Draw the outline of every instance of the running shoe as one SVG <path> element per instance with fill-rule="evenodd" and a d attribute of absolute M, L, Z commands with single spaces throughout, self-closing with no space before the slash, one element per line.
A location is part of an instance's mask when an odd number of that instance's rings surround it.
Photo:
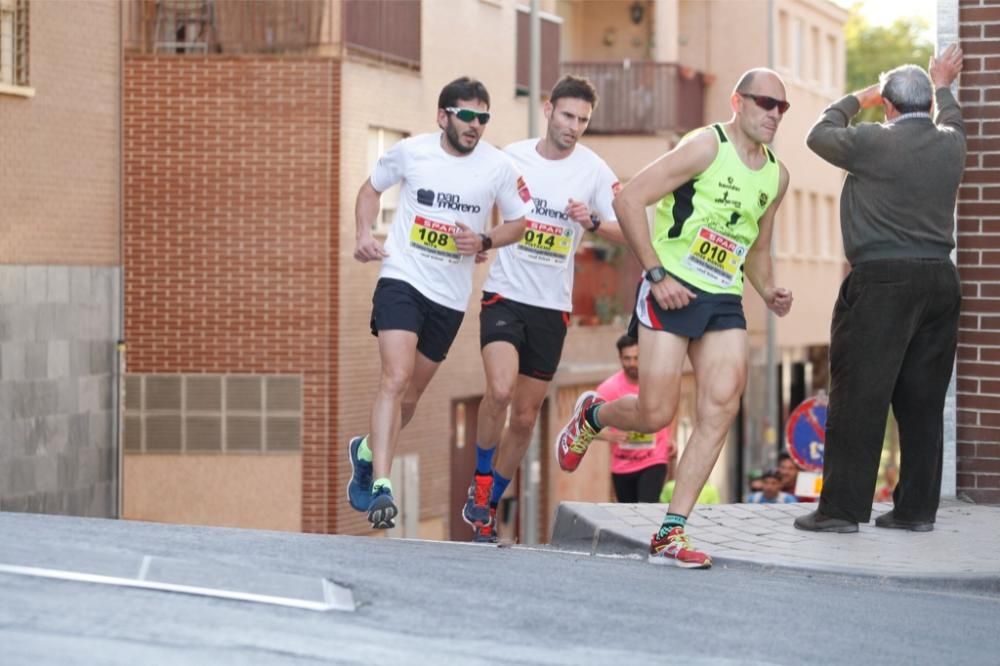
<path fill-rule="evenodd" d="M 489 502 L 493 487 L 493 475 L 475 473 L 473 480 L 469 487 L 467 500 L 462 511 L 462 519 L 472 527 L 474 531 L 490 524 L 492 520 Z"/>
<path fill-rule="evenodd" d="M 602 404 L 606 402 L 595 392 L 589 391 L 582 394 L 577 401 L 571 418 L 567 425 L 560 431 L 556 444 L 556 455 L 559 465 L 564 471 L 571 472 L 577 469 L 591 442 L 597 433 L 586 420 L 585 415 L 587 409 L 596 404 Z"/>
<path fill-rule="evenodd" d="M 371 500 L 367 515 L 373 529 L 387 529 L 395 527 L 394 520 L 393 520 L 398 513 L 398 509 L 394 502 L 393 495 L 387 486 L 381 486 L 371 494 Z"/>
<path fill-rule="evenodd" d="M 347 488 L 348 498 L 350 506 L 358 511 L 364 512 L 368 510 L 372 499 L 373 467 L 371 462 L 361 460 L 358 456 L 358 450 L 365 436 L 356 436 L 349 441 L 349 458 L 352 469 L 352 475 Z"/>
<path fill-rule="evenodd" d="M 706 569 L 712 567 L 712 561 L 708 554 L 695 550 L 691 545 L 683 527 L 674 527 L 661 539 L 655 533 L 651 540 L 648 559 L 650 563 L 662 565 L 669 564 L 684 568 L 701 568 Z"/>
<path fill-rule="evenodd" d="M 474 536 L 473 541 L 480 543 L 498 543 L 496 512 L 496 508 L 491 507 L 489 510 L 489 523 L 477 529 Z"/>

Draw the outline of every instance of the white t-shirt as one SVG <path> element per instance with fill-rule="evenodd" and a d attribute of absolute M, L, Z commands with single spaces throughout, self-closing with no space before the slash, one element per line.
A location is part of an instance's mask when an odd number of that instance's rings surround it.
<path fill-rule="evenodd" d="M 478 234 L 487 232 L 493 205 L 497 204 L 504 220 L 517 220 L 530 210 L 531 193 L 509 158 L 502 151 L 481 140 L 471 154 L 459 157 L 448 154 L 441 146 L 441 133 L 429 133 L 401 140 L 380 157 L 370 177 L 373 188 L 380 193 L 402 181 L 399 203 L 385 245 L 388 256 L 382 260 L 380 277 L 406 281 L 433 302 L 463 312 L 467 309 L 473 279 L 474 256 L 459 256 L 453 237 L 459 221 Z"/>
<path fill-rule="evenodd" d="M 534 208 L 528 213 L 526 233 L 520 242 L 499 249 L 483 288 L 520 303 L 567 312 L 571 312 L 574 271 L 573 257 L 583 237 L 584 228 L 565 214 L 570 199 L 587 203 L 602 221 L 617 219 L 611 204 L 619 184 L 609 166 L 590 149 L 578 144 L 567 158 L 552 161 L 541 156 L 536 149 L 539 139 L 530 139 L 510 144 L 505 151 L 530 184 Z"/>

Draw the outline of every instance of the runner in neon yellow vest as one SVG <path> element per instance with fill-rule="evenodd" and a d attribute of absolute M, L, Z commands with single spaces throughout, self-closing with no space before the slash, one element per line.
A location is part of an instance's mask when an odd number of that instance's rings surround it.
<path fill-rule="evenodd" d="M 783 317 L 793 304 L 791 291 L 775 286 L 770 248 L 775 214 L 788 185 L 788 172 L 768 148 L 789 105 L 782 79 L 770 69 L 753 69 L 743 75 L 729 97 L 733 114 L 729 121 L 695 131 L 672 150 L 647 167 L 623 188 L 613 203 L 623 234 L 646 271 L 638 289 L 633 324 L 640 345 L 639 394 L 605 402 L 596 392 L 583 393 L 556 442 L 556 456 L 563 470 L 574 471 L 597 433 L 606 425 L 623 431 L 656 432 L 671 422 L 676 414 L 686 357 L 694 370 L 697 394 L 695 424 L 676 473 L 676 486 L 661 527 L 651 540 L 649 562 L 692 568 L 710 568 L 711 556 L 692 547 L 685 531 L 686 521 L 719 455 L 738 410 L 747 375 L 747 335 L 742 303 L 744 278 L 748 279 L 770 310 Z M 646 219 L 646 206 L 658 204 L 652 234 Z"/>
<path fill-rule="evenodd" d="M 743 163 L 720 123 L 688 135 L 684 140 L 689 140 L 698 133 L 712 133 L 718 144 L 716 157 L 708 169 L 663 198 L 657 207 L 653 233 L 653 246 L 662 265 L 672 267 L 670 273 L 708 292 L 743 294 L 742 266 L 748 250 L 756 240 L 759 232 L 758 222 L 778 193 L 780 173 L 777 159 L 767 147 L 762 148 L 768 158 L 760 169 L 752 169 Z"/>

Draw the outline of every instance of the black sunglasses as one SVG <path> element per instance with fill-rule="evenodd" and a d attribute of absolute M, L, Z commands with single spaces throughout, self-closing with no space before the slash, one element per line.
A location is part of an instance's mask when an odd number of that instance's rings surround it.
<path fill-rule="evenodd" d="M 758 107 L 766 111 L 769 111 L 777 107 L 780 114 L 785 114 L 790 107 L 790 103 L 784 100 L 780 100 L 769 96 L 757 95 L 748 93 L 738 92 L 741 96 L 752 99 Z"/>
<path fill-rule="evenodd" d="M 486 125 L 489 121 L 491 116 L 490 112 L 480 112 L 472 109 L 452 107 L 446 107 L 445 111 L 456 116 L 460 120 L 467 123 L 471 123 L 476 118 L 481 125 Z"/>

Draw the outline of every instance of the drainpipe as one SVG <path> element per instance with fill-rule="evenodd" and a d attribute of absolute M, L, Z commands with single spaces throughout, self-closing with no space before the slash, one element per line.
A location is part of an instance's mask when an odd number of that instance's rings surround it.
<path fill-rule="evenodd" d="M 776 447 L 780 450 L 781 440 L 778 425 L 780 421 L 778 417 L 777 380 L 775 364 L 776 360 L 776 315 L 766 308 L 765 376 L 766 396 L 765 418 L 764 420 L 766 444 L 770 447 Z M 775 11 L 774 0 L 768 0 L 767 7 L 767 27 L 768 41 L 767 66 L 771 69 L 775 69 Z M 766 459 L 770 462 L 772 453 L 776 456 L 778 451 L 772 448 Z M 772 236 L 772 248 L 773 252 L 773 234 Z M 741 487 L 744 481 L 740 479 Z"/>
<path fill-rule="evenodd" d="M 957 493 L 957 358 L 953 369 L 945 401 L 943 419 L 944 423 L 943 436 L 943 450 L 941 496 L 953 498 Z M 950 44 L 959 42 L 959 15 L 958 0 L 937 0 L 937 27 L 936 44 L 938 52 Z M 951 254 L 951 260 L 957 264 L 957 224 L 954 231 L 955 247 Z M 957 100 L 958 97 L 958 87 L 956 81 L 951 88 Z"/>
<path fill-rule="evenodd" d="M 118 63 L 119 67 L 117 136 L 118 142 L 118 166 L 117 211 L 118 223 L 117 246 L 119 279 L 118 283 L 117 306 L 118 310 L 117 329 L 114 333 L 116 341 L 113 386 L 114 405 L 113 422 L 113 445 L 115 449 L 116 474 L 114 481 L 115 505 L 115 517 L 121 519 L 124 513 L 123 498 L 123 479 L 124 467 L 123 434 L 125 391 L 124 387 L 125 357 L 124 331 L 125 327 L 124 288 L 125 273 L 124 260 L 124 119 L 124 4 L 118 4 L 118 26 L 119 46 Z"/>
<path fill-rule="evenodd" d="M 527 453 L 526 465 L 523 469 L 522 496 L 521 509 L 522 542 L 526 544 L 538 544 L 540 472 L 540 443 L 536 428 Z M 529 27 L 530 43 L 528 112 L 528 124 L 529 136 L 533 138 L 539 135 L 537 114 L 540 97 L 540 29 L 539 0 L 531 0 L 530 5 Z"/>

